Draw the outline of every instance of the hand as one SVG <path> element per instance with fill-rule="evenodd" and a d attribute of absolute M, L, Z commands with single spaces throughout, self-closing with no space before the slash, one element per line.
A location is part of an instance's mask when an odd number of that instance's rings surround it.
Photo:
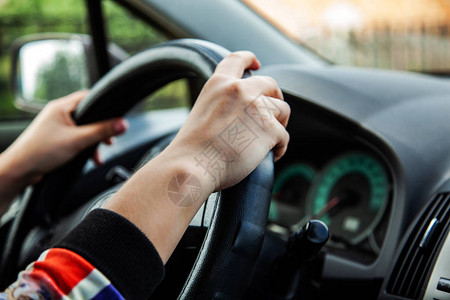
<path fill-rule="evenodd" d="M 258 69 L 260 65 L 255 56 L 249 52 L 238 52 L 232 54 L 222 61 L 217 67 L 214 74 L 206 84 L 192 110 L 188 119 L 168 150 L 184 156 L 186 160 L 193 163 L 192 170 L 201 170 L 206 179 L 214 182 L 214 190 L 217 191 L 232 186 L 248 175 L 263 159 L 269 150 L 274 149 L 275 162 L 284 155 L 290 137 L 285 129 L 290 113 L 289 105 L 283 101 L 283 95 L 276 82 L 272 78 L 257 76 L 241 79 L 245 69 Z"/>
<path fill-rule="evenodd" d="M 127 182 L 103 207 L 119 213 L 140 228 L 152 242 L 164 262 L 166 262 L 198 209 L 212 192 L 231 186 L 243 179 L 263 160 L 269 150 L 273 149 L 276 160 L 283 156 L 287 147 L 289 136 L 285 128 L 289 119 L 290 111 L 289 105 L 283 101 L 282 93 L 273 79 L 259 76 L 241 79 L 245 69 L 258 69 L 260 65 L 255 56 L 249 52 L 237 52 L 228 56 L 218 65 L 214 74 L 203 88 L 187 120 L 171 144 L 161 153 L 134 174 Z"/>
<path fill-rule="evenodd" d="M 0 157 L 0 176 L 2 180 L 0 184 L 0 195 L 3 202 L 8 198 L 12 197 L 27 185 L 36 183 L 47 173 L 67 162 L 82 150 L 101 141 L 109 143 L 111 137 L 125 132 L 127 125 L 123 119 L 119 118 L 77 127 L 70 115 L 88 91 L 81 91 L 51 102 L 44 108 L 22 134 Z M 101 162 L 97 154 L 94 159 L 97 163 Z"/>

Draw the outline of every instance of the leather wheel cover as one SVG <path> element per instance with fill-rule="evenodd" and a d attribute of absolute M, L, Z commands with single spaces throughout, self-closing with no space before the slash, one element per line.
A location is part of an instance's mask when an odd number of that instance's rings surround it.
<path fill-rule="evenodd" d="M 242 297 L 250 282 L 256 261 L 263 243 L 273 180 L 273 157 L 271 152 L 249 176 L 233 187 L 222 191 L 210 227 L 207 232 L 199 254 L 178 299 L 237 299 Z M 85 124 L 123 115 L 146 96 L 168 83 L 181 78 L 193 78 L 205 81 L 211 76 L 216 66 L 229 52 L 216 44 L 198 40 L 184 39 L 162 44 L 136 55 L 122 63 L 112 70 L 96 84 L 74 112 L 74 118 L 78 124 Z M 95 147 L 82 153 L 71 162 L 45 177 L 43 181 L 23 200 L 24 207 L 14 221 L 2 255 L 2 280 L 14 280 L 17 275 L 17 266 L 24 238 L 34 227 L 45 225 L 50 226 L 60 219 L 63 204 L 61 200 L 69 186 L 80 176 L 83 166 Z"/>

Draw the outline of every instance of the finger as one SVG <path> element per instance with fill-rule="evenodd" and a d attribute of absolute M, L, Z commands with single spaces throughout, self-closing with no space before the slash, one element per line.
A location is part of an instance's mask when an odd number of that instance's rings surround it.
<path fill-rule="evenodd" d="M 279 99 L 275 98 L 265 97 L 269 98 L 277 109 L 277 110 L 274 111 L 274 117 L 284 126 L 282 127 L 286 127 L 289 120 L 291 111 L 290 107 L 288 103 Z"/>
<path fill-rule="evenodd" d="M 275 124 L 277 135 L 277 144 L 272 148 L 274 155 L 274 161 L 276 162 L 282 157 L 283 157 L 287 150 L 288 145 L 290 138 L 289 134 L 283 126 L 279 123 L 278 122 L 276 126 Z"/>
<path fill-rule="evenodd" d="M 256 122 L 263 128 L 266 126 L 272 123 L 266 121 L 272 121 L 278 123 L 286 127 L 290 116 L 290 108 L 289 104 L 279 99 L 265 96 L 261 94 L 245 109 L 246 111 L 253 119 Z"/>
<path fill-rule="evenodd" d="M 79 147 L 82 149 L 99 142 L 104 141 L 114 136 L 119 135 L 125 132 L 128 128 L 128 124 L 126 120 L 121 118 L 116 118 L 118 119 L 113 119 L 90 124 L 75 127 L 75 130 L 77 130 L 77 139 Z"/>
<path fill-rule="evenodd" d="M 234 77 L 238 79 L 242 77 L 246 69 L 256 70 L 260 68 L 260 64 L 256 57 L 252 52 L 246 51 L 240 51 L 238 52 L 234 52 L 230 54 L 221 61 L 217 66 L 215 70 L 215 74 L 221 74 L 230 76 Z"/>
<path fill-rule="evenodd" d="M 103 163 L 102 158 L 101 160 L 100 154 L 98 149 L 96 149 L 92 157 L 92 159 L 95 165 L 97 166 L 101 166 Z"/>
<path fill-rule="evenodd" d="M 271 97 L 276 98 L 283 100 L 284 98 L 283 94 L 276 81 L 272 77 L 264 76 L 252 76 L 254 77 L 245 78 L 244 81 L 249 84 L 261 90 L 261 94 Z"/>
<path fill-rule="evenodd" d="M 108 145 L 112 145 L 114 142 L 114 138 L 112 137 L 108 138 L 102 142 L 105 144 Z"/>
<path fill-rule="evenodd" d="M 72 112 L 77 106 L 86 96 L 88 94 L 88 90 L 81 90 L 68 95 L 62 98 L 60 98 L 56 100 L 59 104 L 63 106 L 66 111 Z"/>

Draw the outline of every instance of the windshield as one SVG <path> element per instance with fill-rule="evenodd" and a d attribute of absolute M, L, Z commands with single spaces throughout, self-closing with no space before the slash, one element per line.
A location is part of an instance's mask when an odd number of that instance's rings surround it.
<path fill-rule="evenodd" d="M 292 39 L 312 49 L 325 58 L 339 65 L 344 65 L 415 71 L 438 74 L 447 74 L 450 70 L 450 0 L 302 0 L 242 0 L 249 6 Z"/>

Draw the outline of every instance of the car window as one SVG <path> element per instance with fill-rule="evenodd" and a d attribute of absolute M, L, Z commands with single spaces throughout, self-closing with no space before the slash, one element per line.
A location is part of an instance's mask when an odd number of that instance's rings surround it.
<path fill-rule="evenodd" d="M 108 0 L 104 2 L 104 11 L 107 22 L 105 23 L 109 41 L 114 43 L 126 51 L 128 54 L 132 55 L 142 51 L 156 44 L 170 40 L 167 36 L 160 32 L 149 24 L 140 19 L 114 1 Z M 140 105 L 140 111 L 146 111 L 158 109 L 165 109 L 183 107 L 188 107 L 190 102 L 190 94 L 188 80 L 182 79 L 171 83 L 162 88 L 145 100 L 143 105 Z"/>
<path fill-rule="evenodd" d="M 103 2 L 104 14 L 107 21 L 105 24 L 109 41 L 115 43 L 131 55 L 135 54 L 154 45 L 168 40 L 169 38 L 150 25 L 129 12 L 129 11 L 114 1 L 108 0 Z"/>

